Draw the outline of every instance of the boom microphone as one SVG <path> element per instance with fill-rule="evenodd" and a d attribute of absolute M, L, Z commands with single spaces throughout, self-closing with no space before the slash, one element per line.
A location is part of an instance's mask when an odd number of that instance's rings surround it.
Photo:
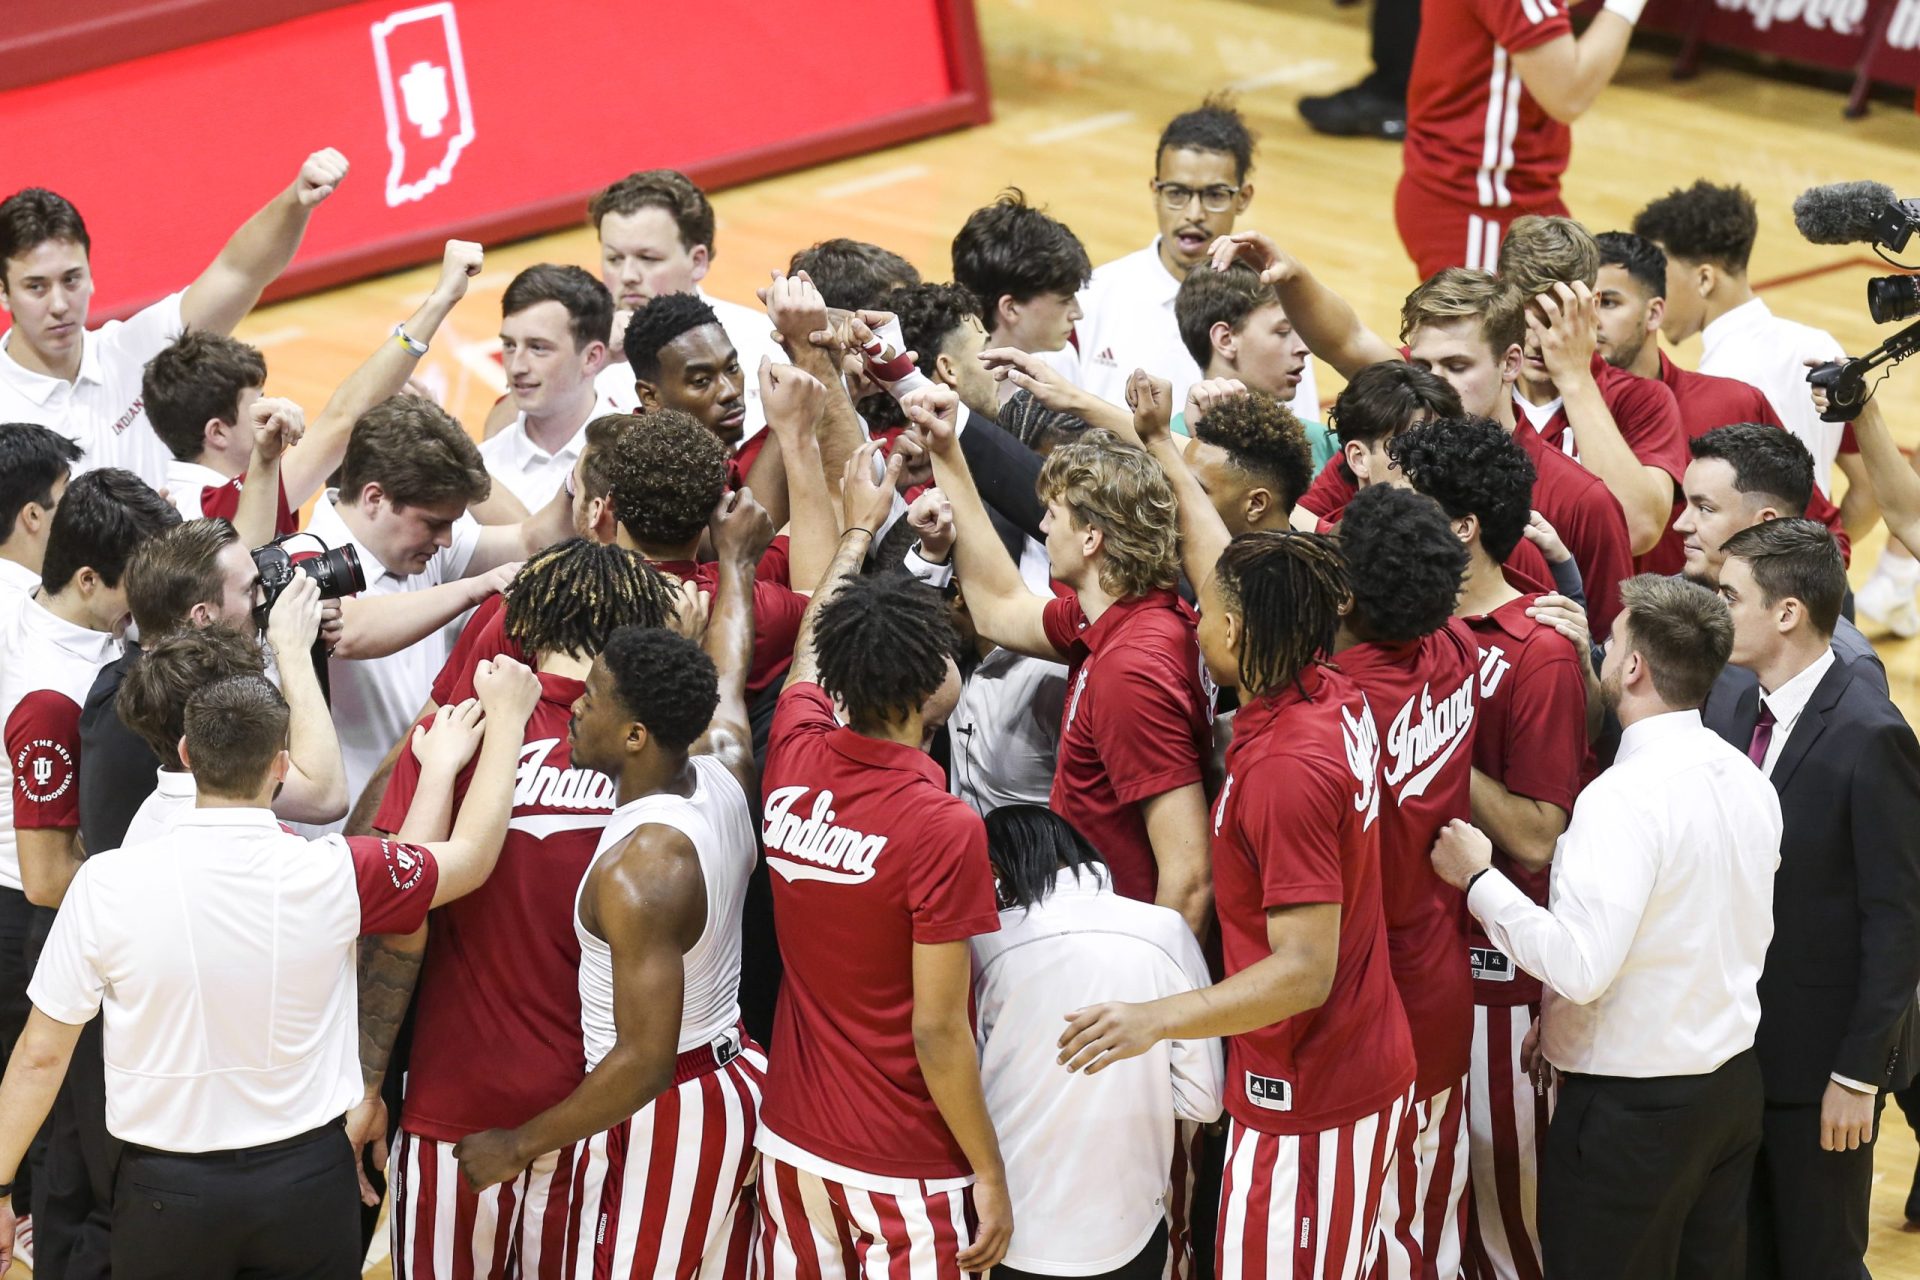
<path fill-rule="evenodd" d="M 1880 242 L 1886 229 L 1886 218 L 1889 208 L 1900 203 L 1894 191 L 1884 184 L 1870 180 L 1829 184 L 1809 189 L 1796 198 L 1793 207 L 1796 226 L 1805 239 L 1816 244 L 1831 245 Z"/>

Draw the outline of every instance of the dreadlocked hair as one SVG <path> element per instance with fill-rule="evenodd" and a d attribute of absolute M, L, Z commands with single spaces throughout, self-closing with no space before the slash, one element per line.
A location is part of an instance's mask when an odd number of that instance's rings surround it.
<path fill-rule="evenodd" d="M 855 730 L 870 730 L 903 720 L 918 710 L 945 680 L 947 662 L 955 653 L 956 641 L 941 594 L 898 570 L 850 579 L 820 607 L 813 631 L 822 688 L 841 701 Z"/>
<path fill-rule="evenodd" d="M 600 653 L 611 633 L 619 627 L 664 627 L 674 616 L 678 599 L 677 585 L 633 551 L 576 538 L 543 550 L 526 561 L 508 589 L 503 620 L 506 634 L 532 654 L 567 654 L 588 659 Z"/>
<path fill-rule="evenodd" d="M 1214 582 L 1228 612 L 1242 619 L 1236 657 L 1242 689 L 1257 697 L 1295 682 L 1304 670 L 1331 649 L 1341 617 L 1341 609 L 1352 596 L 1346 567 L 1335 540 L 1325 535 L 1295 531 L 1266 531 L 1241 534 L 1231 541 L 1217 563 Z"/>
<path fill-rule="evenodd" d="M 1001 406 L 997 420 L 999 426 L 1014 436 L 1035 453 L 1048 454 L 1054 447 L 1078 438 L 1090 428 L 1084 419 L 1070 413 L 1050 408 L 1043 404 L 1028 390 L 1020 389 Z"/>

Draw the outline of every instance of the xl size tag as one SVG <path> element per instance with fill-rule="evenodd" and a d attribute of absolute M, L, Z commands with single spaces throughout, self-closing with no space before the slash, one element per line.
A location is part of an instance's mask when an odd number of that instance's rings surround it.
<path fill-rule="evenodd" d="M 1245 1078 L 1246 1099 L 1253 1105 L 1263 1109 L 1286 1112 L 1292 1109 L 1292 1092 L 1290 1082 L 1281 1079 L 1256 1075 L 1248 1073 Z"/>
<path fill-rule="evenodd" d="M 1474 947 L 1470 949 L 1470 966 L 1473 977 L 1478 980 L 1498 982 L 1511 982 L 1515 980 L 1517 971 L 1511 958 L 1497 949 Z"/>

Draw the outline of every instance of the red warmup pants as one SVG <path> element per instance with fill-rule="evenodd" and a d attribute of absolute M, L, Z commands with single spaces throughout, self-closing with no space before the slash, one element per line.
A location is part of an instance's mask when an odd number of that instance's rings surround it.
<path fill-rule="evenodd" d="M 1403 173 L 1395 195 L 1395 221 L 1403 243 L 1423 280 L 1448 267 L 1463 266 L 1492 272 L 1496 269 L 1500 241 L 1513 220 L 1526 214 L 1567 215 L 1569 210 L 1558 198 L 1539 205 L 1486 208 L 1441 199 L 1417 187 Z"/>

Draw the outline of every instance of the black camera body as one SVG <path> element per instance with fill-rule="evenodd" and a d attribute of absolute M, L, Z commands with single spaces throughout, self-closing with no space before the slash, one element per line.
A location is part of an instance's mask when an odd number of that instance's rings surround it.
<path fill-rule="evenodd" d="M 356 551 L 351 545 L 329 548 L 312 534 L 286 534 L 250 552 L 260 579 L 260 597 L 252 615 L 256 626 L 264 632 L 273 607 L 297 574 L 303 573 L 315 580 L 323 599 L 338 599 L 365 590 L 367 582 Z M 291 540 L 303 537 L 311 538 L 320 545 L 320 551 L 296 560 L 284 545 Z"/>

